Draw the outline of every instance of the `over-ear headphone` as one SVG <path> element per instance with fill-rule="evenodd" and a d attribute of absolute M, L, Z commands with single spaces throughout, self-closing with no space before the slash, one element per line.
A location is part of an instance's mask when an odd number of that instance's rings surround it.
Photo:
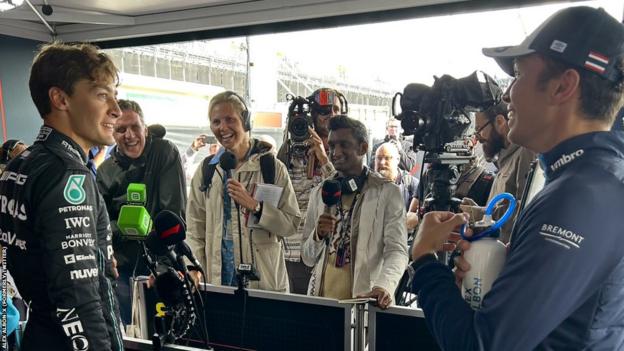
<path fill-rule="evenodd" d="M 2 151 L 0 157 L 0 164 L 7 164 L 10 159 L 10 154 L 18 144 L 22 144 L 24 143 L 20 140 L 13 139 L 9 139 L 2 144 L 1 149 Z"/>
<path fill-rule="evenodd" d="M 243 124 L 244 130 L 248 133 L 251 129 L 251 122 L 250 115 L 251 115 L 244 98 L 240 96 L 240 95 L 233 91 L 227 91 L 227 96 L 228 98 L 232 96 L 236 97 L 242 104 L 245 110 L 241 111 L 241 116 Z"/>
<path fill-rule="evenodd" d="M 369 174 L 369 169 L 365 166 L 362 172 L 359 176 L 347 176 L 335 178 L 341 183 L 342 194 L 352 194 L 358 192 L 362 190 L 365 182 Z"/>

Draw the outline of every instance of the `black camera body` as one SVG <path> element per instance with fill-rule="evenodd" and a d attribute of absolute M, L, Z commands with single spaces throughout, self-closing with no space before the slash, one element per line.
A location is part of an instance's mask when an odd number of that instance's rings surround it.
<path fill-rule="evenodd" d="M 395 117 L 400 120 L 405 135 L 414 135 L 414 148 L 434 153 L 448 153 L 461 154 L 468 151 L 460 147 L 458 141 L 465 139 L 465 134 L 471 123 L 469 116 L 470 112 L 482 111 L 500 102 L 502 91 L 493 78 L 480 71 L 475 71 L 471 75 L 458 79 L 448 75 L 435 78 L 434 84 L 430 87 L 423 84 L 408 84 L 402 93 L 394 94 L 392 112 Z M 397 113 L 397 98 L 400 106 L 400 113 Z"/>
<path fill-rule="evenodd" d="M 287 98 L 291 102 L 289 107 L 288 116 L 288 131 L 290 134 L 290 138 L 293 146 L 304 146 L 304 142 L 310 138 L 309 127 L 313 127 L 313 121 L 311 115 L 311 104 L 308 99 L 300 96 L 296 97 L 292 95 L 288 95 Z"/>

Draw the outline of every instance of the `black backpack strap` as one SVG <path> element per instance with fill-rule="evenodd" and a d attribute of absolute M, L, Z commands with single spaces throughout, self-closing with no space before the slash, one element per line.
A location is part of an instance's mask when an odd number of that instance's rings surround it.
<path fill-rule="evenodd" d="M 260 156 L 260 165 L 263 179 L 266 184 L 275 184 L 275 158 L 272 153 L 268 153 Z"/>
<path fill-rule="evenodd" d="M 200 191 L 205 192 L 207 196 L 210 192 L 210 188 L 212 184 L 212 179 L 214 175 L 216 168 L 216 164 L 212 164 L 210 163 L 214 155 L 210 155 L 203 160 L 201 165 L 203 178 L 202 183 L 200 187 Z"/>

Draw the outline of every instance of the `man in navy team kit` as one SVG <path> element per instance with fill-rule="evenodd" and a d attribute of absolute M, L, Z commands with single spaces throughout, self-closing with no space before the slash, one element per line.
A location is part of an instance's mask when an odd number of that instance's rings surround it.
<path fill-rule="evenodd" d="M 495 58 L 504 71 L 516 77 L 504 97 L 510 105 L 509 140 L 539 154 L 546 177 L 546 185 L 518 217 L 503 270 L 484 299 L 480 310 L 474 311 L 463 301 L 452 272 L 445 266 L 437 262 L 433 254 L 447 239 L 450 232 L 466 221 L 462 215 L 434 211 L 423 218 L 412 252 L 413 266 L 416 270 L 413 287 L 418 294 L 429 328 L 443 350 L 551 350 L 576 349 L 624 350 L 624 246 L 621 242 L 622 230 L 621 214 L 624 207 L 624 133 L 609 131 L 624 98 L 624 26 L 601 9 L 572 7 L 560 11 L 547 20 L 518 46 L 484 49 L 484 54 Z M 459 258 L 460 278 L 468 268 L 465 260 Z M 470 246 L 463 242 L 464 250 Z"/>

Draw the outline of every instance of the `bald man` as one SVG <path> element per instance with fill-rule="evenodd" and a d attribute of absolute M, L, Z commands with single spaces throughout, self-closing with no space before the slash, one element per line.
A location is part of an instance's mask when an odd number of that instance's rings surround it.
<path fill-rule="evenodd" d="M 406 210 L 409 210 L 410 204 L 412 199 L 416 194 L 418 186 L 418 179 L 412 176 L 406 171 L 399 168 L 400 156 L 399 145 L 393 142 L 387 142 L 380 145 L 375 152 L 375 171 L 379 173 L 386 178 L 390 180 L 400 187 Z"/>

